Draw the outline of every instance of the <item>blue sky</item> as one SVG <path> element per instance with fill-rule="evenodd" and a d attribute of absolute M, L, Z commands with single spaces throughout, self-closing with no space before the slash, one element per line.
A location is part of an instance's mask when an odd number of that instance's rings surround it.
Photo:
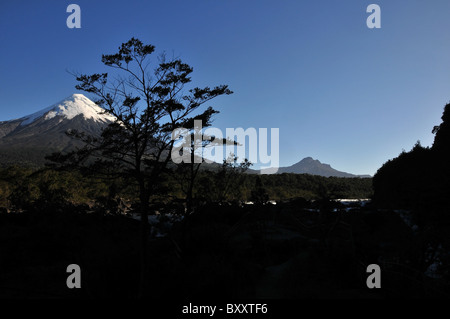
<path fill-rule="evenodd" d="M 337 169 L 356 174 L 374 174 L 383 163 L 399 154 L 404 149 L 409 151 L 418 139 L 427 147 L 433 142 L 432 127 L 440 123 L 444 105 L 450 101 L 450 0 L 419 1 L 301 0 L 270 1 L 266 0 L 246 0 L 84 1 L 67 1 L 0 1 L 0 120 L 9 120 L 35 112 L 77 92 L 74 87 L 77 81 L 67 71 L 90 73 L 106 71 L 100 61 L 102 53 L 115 53 L 118 46 L 133 36 L 154 45 L 157 51 L 180 57 L 194 68 L 193 81 L 197 86 L 228 84 L 235 94 L 215 99 L 211 104 L 221 112 L 215 119 L 214 126 L 224 130 L 228 127 L 280 128 L 280 166 L 292 165 L 308 155 Z M 66 8 L 71 2 L 81 6 L 81 29 L 68 29 Z M 366 7 L 374 2 L 381 7 L 381 29 L 368 29 Z"/>

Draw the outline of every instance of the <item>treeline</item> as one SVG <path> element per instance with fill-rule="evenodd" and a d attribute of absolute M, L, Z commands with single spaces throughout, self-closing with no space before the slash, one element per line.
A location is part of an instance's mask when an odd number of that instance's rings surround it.
<path fill-rule="evenodd" d="M 271 199 L 278 200 L 288 199 L 298 197 L 303 197 L 308 200 L 313 199 L 327 199 L 350 198 L 370 198 L 372 195 L 372 178 L 357 178 L 325 177 L 306 174 L 291 174 L 285 173 L 277 175 L 262 175 L 261 179 L 264 186 L 267 187 Z M 257 176 L 249 176 L 249 178 L 257 178 Z"/>
<path fill-rule="evenodd" d="M 0 146 L 0 168 L 4 169 L 13 166 L 17 166 L 28 167 L 32 168 L 37 169 L 44 166 L 46 161 L 43 154 L 50 154 L 54 152 L 58 151 L 58 149 L 39 147 L 33 147 L 29 146 L 20 148 L 8 145 L 9 146 Z"/>
<path fill-rule="evenodd" d="M 49 204 L 54 205 L 61 205 L 67 202 L 78 203 L 88 203 L 99 199 L 103 196 L 106 196 L 111 185 L 101 179 L 94 177 L 87 177 L 78 172 L 63 172 L 51 170 L 17 166 L 11 166 L 7 168 L 0 169 L 0 206 L 21 209 L 26 209 L 44 207 Z"/>
<path fill-rule="evenodd" d="M 350 178 L 324 177 L 305 174 L 289 174 L 263 175 L 247 174 L 234 167 L 228 167 L 213 171 L 200 169 L 193 185 L 192 197 L 195 202 L 246 201 L 288 200 L 301 197 L 308 200 L 319 199 L 354 198 L 368 198 L 372 196 L 372 178 Z M 105 179 L 105 176 L 86 175 L 79 171 L 60 171 L 49 169 L 37 169 L 18 166 L 12 166 L 7 168 L 0 169 L 0 207 L 5 207 L 25 209 L 55 205 L 61 205 L 69 202 L 73 204 L 90 204 L 101 202 L 105 202 L 118 196 L 132 202 L 139 200 L 137 187 L 132 182 L 118 178 Z M 165 175 L 165 179 L 160 193 L 154 195 L 153 201 L 167 203 L 175 200 L 182 201 L 186 199 L 186 183 L 181 173 L 173 172 Z"/>
<path fill-rule="evenodd" d="M 372 196 L 372 178 L 349 178 L 327 177 L 305 174 L 296 174 L 288 173 L 268 175 L 245 174 L 241 174 L 232 181 L 227 191 L 220 175 L 209 171 L 202 171 L 200 175 L 196 194 L 197 198 L 205 197 L 205 199 L 214 201 L 221 200 L 238 200 L 253 201 L 257 195 L 258 189 L 261 193 L 265 191 L 269 200 L 287 200 L 300 197 L 304 198 L 308 200 L 319 199 L 356 198 L 368 198 Z M 222 198 L 219 196 L 216 194 L 222 194 Z"/>
<path fill-rule="evenodd" d="M 377 172 L 373 179 L 374 187 L 374 201 L 379 206 L 395 208 L 420 209 L 428 209 L 432 207 L 439 209 L 441 208 L 450 209 L 450 167 L 449 163 L 450 145 L 450 104 L 446 104 L 442 117 L 442 123 L 438 126 L 434 126 L 433 131 L 435 138 L 432 147 L 422 147 L 419 142 L 408 152 L 403 151 L 399 156 L 385 163 Z"/>

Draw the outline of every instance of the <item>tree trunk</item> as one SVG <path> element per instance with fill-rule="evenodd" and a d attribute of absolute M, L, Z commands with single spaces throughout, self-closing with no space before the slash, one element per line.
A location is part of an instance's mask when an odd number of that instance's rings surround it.
<path fill-rule="evenodd" d="M 140 299 L 144 297 L 147 286 L 148 274 L 148 263 L 147 256 L 148 244 L 149 230 L 148 219 L 149 201 L 149 197 L 146 190 L 143 181 L 140 185 L 141 219 L 141 226 L 140 230 L 141 234 L 140 260 L 140 277 L 138 297 Z"/>
<path fill-rule="evenodd" d="M 191 214 L 192 213 L 193 205 L 193 185 L 191 184 L 188 189 L 186 197 L 186 209 L 185 216 L 187 216 Z"/>

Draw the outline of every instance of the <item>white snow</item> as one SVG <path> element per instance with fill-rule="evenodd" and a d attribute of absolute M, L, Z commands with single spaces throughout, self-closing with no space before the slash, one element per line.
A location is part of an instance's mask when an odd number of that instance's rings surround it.
<path fill-rule="evenodd" d="M 32 123 L 38 119 L 43 117 L 46 120 L 53 118 L 57 116 L 61 116 L 68 119 L 72 119 L 81 114 L 87 119 L 91 119 L 98 122 L 106 123 L 115 120 L 115 117 L 109 114 L 102 114 L 104 110 L 82 94 L 74 94 L 69 97 L 53 105 L 42 110 L 22 118 L 24 120 L 20 125 L 27 125 Z"/>

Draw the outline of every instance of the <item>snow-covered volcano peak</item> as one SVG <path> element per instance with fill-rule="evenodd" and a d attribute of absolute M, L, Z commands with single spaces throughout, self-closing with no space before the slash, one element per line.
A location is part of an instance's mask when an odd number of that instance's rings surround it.
<path fill-rule="evenodd" d="M 51 119 L 58 116 L 69 120 L 79 115 L 83 115 L 84 118 L 93 120 L 99 122 L 107 123 L 116 120 L 112 115 L 104 113 L 104 110 L 88 98 L 82 94 L 72 94 L 72 95 L 57 103 L 40 111 L 24 117 L 21 125 L 28 125 L 41 118 L 45 120 Z"/>

